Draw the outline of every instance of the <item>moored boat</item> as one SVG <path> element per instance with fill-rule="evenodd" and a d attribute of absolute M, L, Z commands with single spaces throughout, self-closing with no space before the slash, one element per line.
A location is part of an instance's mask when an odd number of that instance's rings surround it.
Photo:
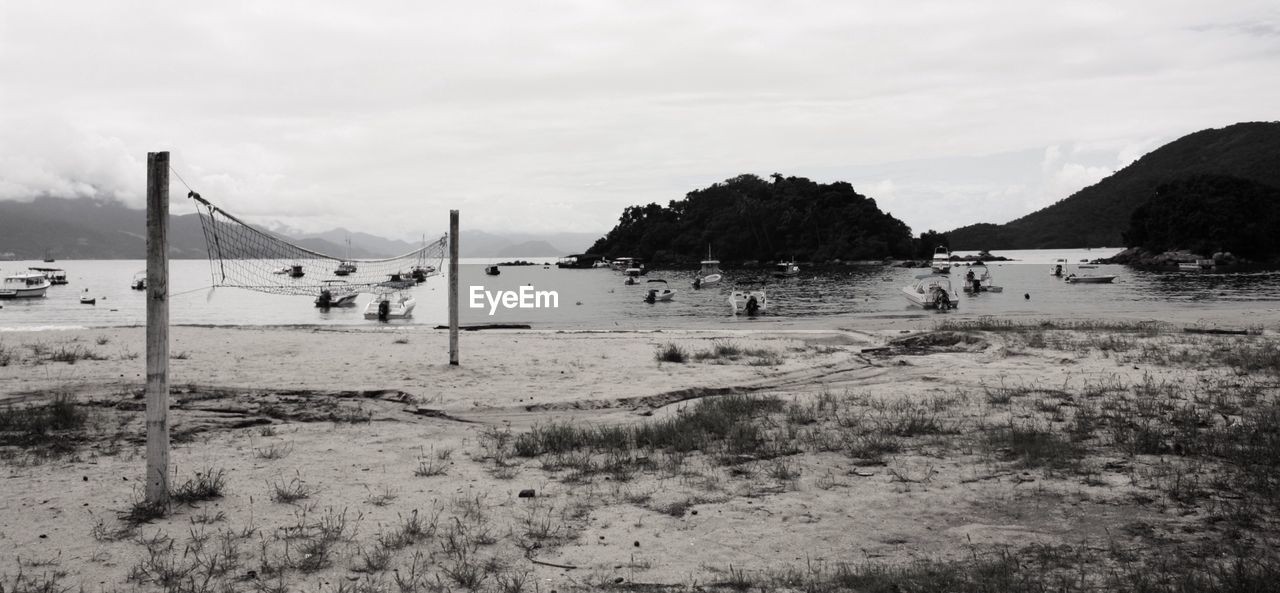
<path fill-rule="evenodd" d="M 64 285 L 68 284 L 67 276 L 64 270 L 59 268 L 37 267 L 31 267 L 28 269 L 42 274 L 49 280 L 51 285 Z"/>
<path fill-rule="evenodd" d="M 1070 274 L 1063 279 L 1069 283 L 1085 283 L 1092 284 L 1111 283 L 1115 280 L 1116 276 L 1112 275 L 1100 275 L 1096 276 L 1090 275 L 1082 275 Z"/>
<path fill-rule="evenodd" d="M 795 262 L 780 262 L 774 265 L 773 277 L 786 278 L 797 276 L 801 270 Z"/>
<path fill-rule="evenodd" d="M 947 275 L 933 274 L 917 275 L 913 285 L 901 288 L 904 296 L 911 304 L 927 309 L 949 310 L 958 307 L 959 298 L 952 288 L 950 279 Z"/>
<path fill-rule="evenodd" d="M 5 277 L 0 286 L 0 298 L 35 298 L 44 297 L 47 290 L 51 285 L 48 279 L 43 274 L 34 272 L 19 272 Z"/>
<path fill-rule="evenodd" d="M 749 316 L 754 316 L 766 312 L 767 306 L 767 300 L 765 291 L 761 290 L 755 291 L 747 291 L 735 290 L 730 295 L 728 299 L 733 315 L 745 314 Z"/>
<path fill-rule="evenodd" d="M 403 319 L 411 317 L 416 301 L 412 295 L 402 291 L 393 291 L 378 294 L 365 308 L 364 315 L 366 319 L 385 321 L 393 319 Z"/>
<path fill-rule="evenodd" d="M 970 265 L 968 270 L 965 275 L 965 279 L 963 287 L 963 291 L 967 293 L 994 292 L 1002 292 L 1004 288 L 994 285 L 991 274 L 984 262 L 979 261 Z"/>
<path fill-rule="evenodd" d="M 951 255 L 948 248 L 943 245 L 937 245 L 935 249 L 931 262 L 931 268 L 934 273 L 944 274 L 949 273 L 951 266 Z"/>
<path fill-rule="evenodd" d="M 358 296 L 358 292 L 350 287 L 346 286 L 344 281 L 324 281 L 324 285 L 314 302 L 315 306 L 319 308 L 344 307 L 350 307 L 355 305 L 355 301 Z"/>
<path fill-rule="evenodd" d="M 96 297 L 90 296 L 87 287 L 78 300 L 81 304 L 96 305 Z"/>
<path fill-rule="evenodd" d="M 718 266 L 720 261 L 712 259 L 709 245 L 708 250 L 707 259 L 700 262 L 701 268 L 692 283 L 693 288 L 698 289 L 704 286 L 711 285 L 718 283 L 723 279 L 723 275 Z"/>
<path fill-rule="evenodd" d="M 135 273 L 131 281 L 130 288 L 134 290 L 146 290 L 147 273 L 146 270 Z"/>
<path fill-rule="evenodd" d="M 358 267 L 351 261 L 341 261 L 334 272 L 335 275 L 340 276 L 346 276 L 358 271 Z"/>
<path fill-rule="evenodd" d="M 495 276 L 500 274 L 499 266 L 495 265 L 492 265 L 485 267 L 485 274 L 488 275 Z"/>
<path fill-rule="evenodd" d="M 1057 277 L 1062 277 L 1066 272 L 1067 260 L 1063 258 L 1056 259 L 1050 270 L 1050 275 Z"/>

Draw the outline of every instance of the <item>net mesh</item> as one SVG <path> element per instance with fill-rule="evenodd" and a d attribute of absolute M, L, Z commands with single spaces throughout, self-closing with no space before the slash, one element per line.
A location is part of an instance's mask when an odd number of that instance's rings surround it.
<path fill-rule="evenodd" d="M 318 295 L 321 291 L 383 293 L 405 289 L 441 272 L 447 242 L 447 235 L 406 254 L 386 259 L 344 259 L 316 252 L 247 224 L 200 197 L 198 193 L 190 192 L 189 197 L 199 203 L 200 220 L 205 237 L 214 286 L 240 288 L 280 295 Z"/>

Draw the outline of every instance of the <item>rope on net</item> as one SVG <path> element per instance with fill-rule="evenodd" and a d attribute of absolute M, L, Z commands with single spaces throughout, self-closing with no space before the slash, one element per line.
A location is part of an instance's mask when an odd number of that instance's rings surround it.
<path fill-rule="evenodd" d="M 330 256 L 298 245 L 244 222 L 207 201 L 194 191 L 189 191 L 188 196 L 199 204 L 197 208 L 206 243 L 214 286 L 242 288 L 271 294 L 316 296 L 323 290 L 339 292 L 385 293 L 405 289 L 441 272 L 448 235 L 400 256 L 384 259 L 347 259 Z"/>

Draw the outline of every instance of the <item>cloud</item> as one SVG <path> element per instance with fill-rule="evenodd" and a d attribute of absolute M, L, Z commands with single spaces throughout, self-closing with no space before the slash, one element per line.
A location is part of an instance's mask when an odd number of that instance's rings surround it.
<path fill-rule="evenodd" d="M 140 204 L 146 152 L 170 149 L 176 170 L 206 197 L 249 219 L 315 230 L 339 225 L 409 238 L 444 227 L 448 209 L 462 209 L 467 226 L 497 230 L 609 229 L 625 205 L 676 200 L 689 191 L 744 172 L 821 177 L 834 170 L 856 183 L 894 182 L 881 199 L 913 227 L 947 227 L 946 214 L 914 206 L 947 194 L 947 208 L 996 220 L 1014 218 L 1150 149 L 1147 139 L 1171 139 L 1205 127 L 1270 118 L 1279 99 L 1273 3 L 1253 0 L 1043 4 L 996 0 L 917 5 L 709 0 L 494 2 L 446 5 L 403 1 L 276 3 L 247 2 L 172 3 L 137 12 L 85 0 L 57 4 L 8 3 L 0 23 L 0 199 L 29 199 L 36 195 L 105 196 Z M 885 163 L 926 163 L 932 168 L 863 176 Z M 979 181 L 962 169 L 975 162 L 992 164 Z M 1045 169 L 1045 146 L 1061 146 L 1053 167 Z M 1038 153 L 1013 165 L 999 155 Z"/>

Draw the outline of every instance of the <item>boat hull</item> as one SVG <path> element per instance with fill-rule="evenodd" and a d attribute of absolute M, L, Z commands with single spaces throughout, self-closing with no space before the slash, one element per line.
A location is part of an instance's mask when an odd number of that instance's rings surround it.
<path fill-rule="evenodd" d="M 728 300 L 734 315 L 752 314 L 747 309 L 747 303 L 751 297 L 755 297 L 758 307 L 754 314 L 764 314 L 767 310 L 767 299 L 764 291 L 733 291 Z"/>
<path fill-rule="evenodd" d="M 1116 276 L 1075 276 L 1073 277 L 1067 277 L 1065 282 L 1072 283 L 1095 284 L 1112 283 Z"/>

